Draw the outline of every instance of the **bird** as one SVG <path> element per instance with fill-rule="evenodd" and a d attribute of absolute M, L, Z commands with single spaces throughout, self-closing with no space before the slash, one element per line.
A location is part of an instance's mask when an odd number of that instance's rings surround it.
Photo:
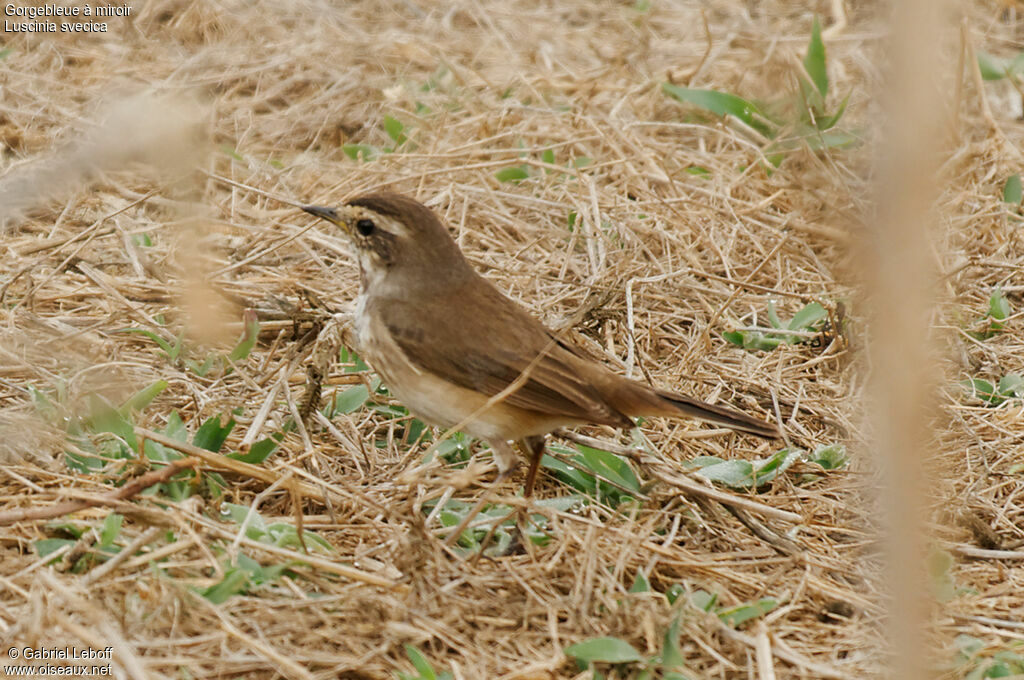
<path fill-rule="evenodd" d="M 439 217 L 420 201 L 395 192 L 373 192 L 353 198 L 339 207 L 303 206 L 302 210 L 337 227 L 353 245 L 361 280 L 352 323 L 356 351 L 382 379 L 392 395 L 423 421 L 444 428 L 454 427 L 489 444 L 497 467 L 496 483 L 510 476 L 519 460 L 510 442 L 516 442 L 529 461 L 523 496 L 531 496 L 548 434 L 561 427 L 596 424 L 632 429 L 635 417 L 690 417 L 768 439 L 780 436 L 774 425 L 736 410 L 626 378 L 585 355 L 551 331 L 472 267 Z"/>

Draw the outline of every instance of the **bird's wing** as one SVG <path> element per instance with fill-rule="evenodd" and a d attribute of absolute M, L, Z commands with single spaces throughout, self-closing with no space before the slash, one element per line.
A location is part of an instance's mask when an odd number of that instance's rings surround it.
<path fill-rule="evenodd" d="M 520 386 L 504 399 L 505 403 L 521 408 L 564 416 L 570 419 L 624 427 L 633 426 L 629 417 L 609 404 L 594 383 L 613 374 L 602 366 L 582 359 L 569 347 L 561 343 L 528 313 L 481 277 L 463 286 L 447 299 L 457 301 L 454 307 L 432 302 L 417 304 L 394 298 L 380 301 L 377 311 L 394 340 L 415 366 L 460 386 L 492 397 L 504 390 L 525 371 L 527 376 Z"/>

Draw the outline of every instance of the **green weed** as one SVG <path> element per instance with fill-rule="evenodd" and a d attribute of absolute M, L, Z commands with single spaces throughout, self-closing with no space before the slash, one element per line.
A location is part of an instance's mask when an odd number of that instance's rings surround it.
<path fill-rule="evenodd" d="M 859 137 L 837 127 L 845 112 L 849 96 L 844 97 L 835 109 L 827 109 L 830 82 L 827 73 L 826 49 L 822 39 L 819 19 L 815 17 L 801 72 L 797 74 L 798 88 L 782 101 L 773 103 L 758 103 L 732 93 L 684 87 L 665 82 L 661 88 L 666 95 L 716 116 L 735 118 L 770 142 L 763 151 L 770 167 L 764 168 L 769 172 L 780 165 L 788 153 L 805 146 L 813 151 L 848 147 L 858 143 Z"/>

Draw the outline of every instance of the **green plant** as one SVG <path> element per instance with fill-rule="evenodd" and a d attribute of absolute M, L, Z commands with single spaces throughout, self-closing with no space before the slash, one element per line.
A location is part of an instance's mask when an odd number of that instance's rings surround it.
<path fill-rule="evenodd" d="M 1007 643 L 1006 648 L 994 651 L 988 651 L 985 644 L 979 639 L 966 634 L 958 634 L 953 642 L 957 650 L 954 661 L 955 667 L 959 675 L 967 680 L 980 680 L 984 678 L 1017 677 L 1024 673 L 1024 643 L 1018 640 Z"/>
<path fill-rule="evenodd" d="M 977 58 L 978 66 L 983 79 L 987 81 L 995 81 L 1007 79 L 1016 84 L 1020 84 L 1020 77 L 1024 72 L 1024 52 L 1019 53 L 1011 59 L 1001 59 L 983 51 L 977 51 Z"/>
<path fill-rule="evenodd" d="M 438 674 L 423 654 L 417 649 L 411 645 L 405 644 L 403 646 L 407 656 L 416 671 L 415 675 L 401 671 L 395 671 L 394 674 L 397 680 L 452 680 L 453 676 L 450 672 L 443 672 Z"/>
<path fill-rule="evenodd" d="M 1007 177 L 1003 190 L 1003 201 L 1008 204 L 1019 207 L 1024 197 L 1024 189 L 1022 189 L 1022 184 L 1020 175 L 1016 173 Z"/>
<path fill-rule="evenodd" d="M 411 146 L 407 126 L 397 118 L 390 115 L 384 115 L 381 123 L 381 127 L 385 133 L 391 140 L 393 144 L 389 146 L 379 147 L 368 144 L 354 143 L 341 145 L 344 154 L 353 160 L 366 162 L 374 160 L 383 154 L 395 153 L 402 146 Z"/>
<path fill-rule="evenodd" d="M 763 351 L 770 351 L 782 344 L 802 344 L 817 338 L 828 323 L 828 313 L 821 303 L 813 302 L 800 309 L 788 323 L 783 324 L 777 314 L 774 304 L 770 300 L 767 315 L 771 328 L 748 328 L 722 333 L 722 337 L 730 343 L 748 350 Z"/>
<path fill-rule="evenodd" d="M 513 541 L 517 525 L 513 508 L 507 505 L 493 504 L 485 507 L 474 516 L 474 528 L 464 530 L 457 543 L 459 551 L 467 555 L 474 554 L 485 548 L 485 554 L 496 555 L 504 554 Z M 438 514 L 442 527 L 456 528 L 476 504 L 449 499 Z M 547 532 L 547 516 L 536 513 L 528 516 L 522 527 L 523 535 L 535 545 L 544 545 L 551 539 Z M 564 512 L 585 503 L 586 499 L 577 495 L 533 501 L 536 506 Z M 424 504 L 424 513 L 433 512 L 436 506 L 436 500 Z M 492 537 L 486 547 L 483 543 L 489 533 Z"/>
<path fill-rule="evenodd" d="M 845 97 L 834 110 L 827 110 L 829 86 L 825 45 L 822 39 L 819 19 L 815 16 L 801 74 L 797 75 L 798 89 L 783 101 L 775 104 L 758 103 L 728 92 L 684 87 L 669 83 L 662 84 L 663 92 L 674 99 L 720 117 L 733 117 L 770 142 L 763 151 L 771 167 L 778 167 L 787 154 L 804 145 L 814 151 L 847 147 L 859 142 L 857 135 L 838 129 L 838 124 L 845 112 L 849 97 Z M 797 111 L 796 116 L 786 113 L 787 109 Z"/>
<path fill-rule="evenodd" d="M 282 564 L 263 566 L 253 559 L 241 552 L 234 564 L 225 563 L 223 569 L 224 577 L 218 582 L 208 587 L 195 590 L 202 596 L 214 604 L 221 604 L 236 595 L 244 594 L 256 587 L 276 580 L 286 573 L 289 568 L 290 564 Z"/>
<path fill-rule="evenodd" d="M 662 680 L 687 680 L 688 676 L 684 674 L 684 658 L 679 644 L 680 630 L 680 617 L 676 616 L 663 633 L 660 653 L 647 658 L 627 641 L 613 637 L 597 637 L 581 641 L 565 648 L 565 654 L 575 659 L 580 670 L 590 669 L 595 680 L 605 678 L 595 667 L 609 665 L 639 680 L 650 680 L 656 677 Z"/>
<path fill-rule="evenodd" d="M 724 460 L 715 456 L 698 456 L 686 465 L 690 468 L 696 470 L 697 474 L 711 481 L 720 483 L 733 488 L 757 488 L 766 484 L 784 471 L 804 453 L 800 450 L 782 449 L 766 459 L 753 461 L 741 460 Z"/>
<path fill-rule="evenodd" d="M 225 356 L 232 362 L 242 361 L 248 357 L 257 343 L 260 327 L 254 310 L 246 310 L 243 314 L 243 331 L 235 346 L 227 355 L 219 352 L 208 353 L 202 363 L 190 357 L 191 351 L 184 345 L 184 330 L 175 336 L 173 341 L 169 341 L 154 331 L 142 328 L 124 328 L 120 332 L 140 335 L 149 339 L 156 344 L 167 361 L 175 365 L 183 366 L 202 378 L 215 369 L 226 374 L 231 372 L 230 367 L 225 368 L 226 363 Z"/>
<path fill-rule="evenodd" d="M 575 449 L 550 444 L 548 450 L 553 453 L 560 454 L 563 460 L 546 454 L 542 457 L 541 466 L 548 470 L 558 479 L 570 487 L 588 496 L 613 508 L 624 502 L 633 500 L 642 494 L 640 482 L 627 459 L 616 454 L 582 445 L 576 445 Z"/>
<path fill-rule="evenodd" d="M 90 395 L 84 414 L 78 414 L 63 406 L 65 396 L 60 388 L 52 395 L 30 386 L 30 393 L 36 410 L 47 422 L 64 430 L 67 438 L 65 462 L 70 469 L 83 474 L 99 472 L 113 465 L 120 466 L 143 457 L 156 464 L 164 464 L 184 457 L 180 452 L 148 439 L 142 451 L 135 433 L 135 416 L 150 405 L 169 385 L 165 380 L 157 380 L 126 399 L 120 406 L 116 406 L 100 395 Z M 172 410 L 164 427 L 155 430 L 172 439 L 214 452 L 220 451 L 236 423 L 233 417 L 211 416 L 202 422 L 192 436 L 177 412 Z M 177 501 L 187 498 L 196 491 L 196 475 L 192 470 L 183 469 L 169 481 L 152 486 L 143 493 L 163 495 Z M 287 424 L 282 430 L 254 443 L 246 453 L 232 452 L 227 456 L 250 463 L 261 463 L 274 451 L 292 425 Z M 206 492 L 217 498 L 226 484 L 218 473 L 208 472 L 202 476 Z"/>
<path fill-rule="evenodd" d="M 977 340 L 983 341 L 991 338 L 1003 332 L 1003 321 L 1012 314 L 1012 309 L 1008 300 L 1003 293 L 1001 287 L 997 285 L 993 289 L 990 295 L 987 312 L 985 316 L 979 319 L 977 323 L 985 323 L 985 328 L 980 331 L 968 331 L 968 335 Z"/>
<path fill-rule="evenodd" d="M 679 612 L 662 634 L 662 645 L 658 654 L 646 657 L 626 640 L 614 637 L 597 637 L 584 640 L 569 646 L 564 651 L 566 655 L 574 658 L 580 670 L 590 670 L 596 678 L 603 678 L 597 667 L 611 666 L 617 670 L 617 677 L 631 677 L 640 680 L 652 680 L 657 677 L 666 680 L 684 680 L 688 677 L 685 673 L 684 658 L 679 644 L 682 613 Z M 732 628 L 739 627 L 775 609 L 780 602 L 774 598 L 761 598 L 729 607 L 718 605 L 717 595 L 703 590 L 695 590 L 684 603 L 690 607 L 716 616 L 723 624 Z M 666 591 L 665 595 L 669 605 L 675 605 L 686 591 L 681 585 L 675 584 Z M 629 593 L 650 592 L 650 586 L 645 576 L 638 572 Z"/>
<path fill-rule="evenodd" d="M 520 164 L 502 168 L 495 173 L 495 178 L 501 182 L 512 182 L 517 183 L 523 180 L 542 174 L 551 174 L 557 171 L 551 168 L 535 169 L 528 164 Z M 576 169 L 587 167 L 592 163 L 592 159 L 586 156 L 580 156 L 572 158 L 565 163 L 565 167 Z M 556 165 L 556 155 L 554 149 L 548 148 L 540 153 L 540 160 L 548 165 Z M 519 155 L 525 157 L 525 152 Z"/>
<path fill-rule="evenodd" d="M 293 560 L 289 562 L 264 566 L 244 553 L 239 552 L 235 561 L 223 563 L 223 577 L 218 583 L 196 591 L 215 604 L 220 604 L 235 595 L 247 593 L 255 587 L 272 582 L 284 575 L 289 575 L 291 567 L 301 564 L 301 560 Z M 309 546 L 327 553 L 333 552 L 333 548 L 324 538 L 310 531 L 304 531 L 301 538 L 293 525 L 283 522 L 267 523 L 260 514 L 249 507 L 225 502 L 221 507 L 221 516 L 244 527 L 245 535 L 249 539 L 278 547 L 291 547 Z M 223 550 L 217 545 L 216 550 Z"/>
<path fill-rule="evenodd" d="M 697 590 L 691 595 L 690 604 L 698 609 L 715 615 L 725 624 L 731 627 L 738 627 L 771 611 L 777 607 L 779 603 L 775 598 L 762 598 L 730 607 L 721 606 L 717 605 L 717 595 L 701 590 Z"/>
<path fill-rule="evenodd" d="M 840 469 L 848 463 L 845 447 L 839 443 L 832 445 L 820 445 L 811 453 L 798 449 L 785 448 L 762 460 L 727 460 L 714 456 L 699 456 L 688 462 L 687 467 L 706 479 L 737 489 L 756 489 L 763 486 L 784 472 L 794 463 L 799 460 L 814 464 L 826 470 Z"/>
<path fill-rule="evenodd" d="M 990 406 L 998 406 L 1012 399 L 1024 399 L 1024 377 L 1018 374 L 1011 373 L 1001 377 L 995 385 L 988 380 L 977 378 L 964 379 L 959 383 L 964 389 L 966 396 L 978 399 Z"/>
<path fill-rule="evenodd" d="M 87 550 L 75 559 L 70 569 L 72 573 L 80 574 L 86 572 L 93 566 L 120 552 L 121 546 L 116 544 L 120 537 L 124 517 L 117 513 L 111 512 L 105 517 L 96 534 L 97 538 L 94 549 Z M 78 545 L 90 529 L 66 520 L 47 524 L 47 531 L 71 537 L 54 537 L 36 540 L 32 545 L 39 557 L 45 557 L 67 546 Z M 55 562 L 57 557 L 50 561 Z"/>
<path fill-rule="evenodd" d="M 318 535 L 308 530 L 303 531 L 301 540 L 295 526 L 285 522 L 279 522 L 267 523 L 258 512 L 254 511 L 247 506 L 224 502 L 221 507 L 221 515 L 226 519 L 230 519 L 236 523 L 245 526 L 245 534 L 249 539 L 279 547 L 302 547 L 302 539 L 309 541 L 312 547 L 317 547 L 328 553 L 333 551 L 331 544 Z"/>

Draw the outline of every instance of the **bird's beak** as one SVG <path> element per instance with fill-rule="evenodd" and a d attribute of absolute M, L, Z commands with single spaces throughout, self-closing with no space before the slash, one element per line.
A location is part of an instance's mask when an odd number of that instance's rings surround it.
<path fill-rule="evenodd" d="M 326 207 L 316 206 L 303 206 L 302 209 L 306 212 L 338 226 L 343 226 L 335 209 Z"/>

